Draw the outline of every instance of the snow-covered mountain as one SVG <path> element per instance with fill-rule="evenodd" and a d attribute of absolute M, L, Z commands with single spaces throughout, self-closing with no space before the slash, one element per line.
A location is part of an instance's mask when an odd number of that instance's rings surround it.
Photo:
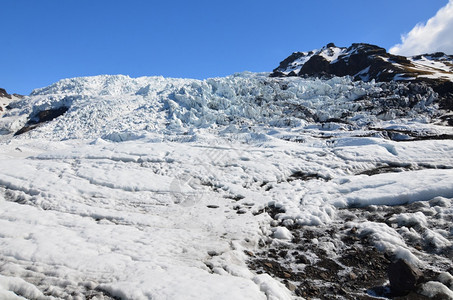
<path fill-rule="evenodd" d="M 373 46 L 358 44 L 347 49 L 330 45 L 314 52 L 293 54 L 272 73 L 241 73 L 226 77 L 201 80 L 111 75 L 66 79 L 36 90 L 24 98 L 11 98 L 0 119 L 0 299 L 379 299 L 405 295 L 406 299 L 453 299 L 453 226 L 453 122 L 446 95 L 452 90 L 439 91 L 442 82 L 448 87 L 451 57 L 439 54 L 407 58 L 395 57 Z M 333 74 L 342 65 L 349 73 Z M 417 67 L 409 81 L 408 70 Z"/>
<path fill-rule="evenodd" d="M 427 84 L 440 94 L 443 101 L 441 102 L 444 107 L 453 108 L 453 104 L 451 100 L 453 88 L 453 56 L 442 53 L 426 54 L 410 57 L 399 56 L 388 53 L 385 49 L 369 44 L 353 44 L 349 47 L 338 47 L 331 43 L 318 50 L 307 52 L 295 52 L 284 60 L 280 64 L 273 72 L 272 76 L 323 76 L 327 75 L 342 76 L 351 76 L 357 80 L 369 81 L 373 80 L 382 82 L 397 81 L 422 82 Z"/>

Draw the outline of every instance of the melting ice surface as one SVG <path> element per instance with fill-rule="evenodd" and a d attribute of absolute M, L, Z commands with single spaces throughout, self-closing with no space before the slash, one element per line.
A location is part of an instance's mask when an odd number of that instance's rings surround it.
<path fill-rule="evenodd" d="M 292 235 L 283 227 L 271 228 L 271 217 L 261 211 L 270 204 L 281 207 L 280 225 L 296 224 L 315 226 L 332 222 L 337 216 L 338 209 L 352 206 L 391 205 L 453 197 L 453 142 L 449 140 L 418 140 L 399 142 L 385 138 L 382 129 L 435 135 L 453 133 L 450 128 L 434 125 L 429 121 L 437 112 L 431 98 L 421 99 L 411 110 L 378 106 L 378 101 L 363 96 L 380 93 L 381 84 L 354 82 L 347 78 L 335 78 L 328 80 L 293 78 L 268 78 L 266 74 L 243 74 L 205 80 L 171 79 L 152 77 L 102 76 L 62 80 L 48 87 L 36 90 L 29 96 L 15 103 L 0 121 L 0 132 L 11 132 L 0 138 L 0 299 L 105 298 L 142 299 L 292 299 L 293 295 L 281 283 L 267 275 L 253 273 L 246 265 L 247 253 L 272 237 L 290 240 Z M 361 224 L 363 230 L 375 232 L 376 244 L 380 249 L 389 249 L 417 263 L 417 258 L 407 252 L 405 243 L 392 235 L 392 231 L 368 222 Z M 11 136 L 41 111 L 63 106 L 70 108 L 65 114 L 22 135 Z M 400 167 L 402 172 L 370 175 L 371 171 L 387 166 Z M 439 247 L 448 242 L 437 232 Z M 422 217 L 414 214 L 415 222 L 423 222 Z"/>

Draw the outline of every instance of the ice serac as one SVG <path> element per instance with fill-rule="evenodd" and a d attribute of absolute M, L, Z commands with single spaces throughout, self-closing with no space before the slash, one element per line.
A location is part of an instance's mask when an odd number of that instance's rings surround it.
<path fill-rule="evenodd" d="M 442 107 L 449 109 L 453 109 L 453 103 L 451 99 L 453 94 L 453 56 L 443 53 L 425 54 L 409 57 L 390 54 L 383 48 L 373 45 L 362 43 L 356 43 L 347 48 L 343 47 L 338 47 L 331 43 L 320 49 L 308 52 L 296 52 L 281 62 L 271 75 L 275 77 L 294 76 L 314 76 L 318 77 L 333 76 L 351 76 L 356 80 L 369 81 L 374 80 L 379 82 L 402 81 L 425 84 L 433 88 L 440 96 L 439 102 Z"/>
<path fill-rule="evenodd" d="M 13 104 L 7 119 L 0 120 L 0 130 L 8 134 L 21 135 L 25 133 L 49 139 L 102 138 L 118 141 L 123 141 L 146 135 L 151 135 L 166 139 L 205 138 L 196 132 L 202 130 L 212 130 L 224 135 L 243 127 L 242 133 L 255 134 L 253 127 L 268 128 L 294 128 L 312 123 L 339 123 L 343 126 L 368 127 L 381 120 L 389 120 L 400 117 L 424 118 L 428 121 L 437 116 L 437 109 L 432 105 L 436 98 L 432 90 L 422 86 L 410 86 L 406 83 L 382 83 L 355 81 L 346 77 L 338 77 L 322 80 L 315 78 L 269 78 L 269 73 L 261 74 L 243 73 L 226 77 L 203 80 L 177 79 L 154 77 L 131 78 L 126 76 L 98 76 L 62 80 L 48 87 L 36 90 L 29 96 Z"/>

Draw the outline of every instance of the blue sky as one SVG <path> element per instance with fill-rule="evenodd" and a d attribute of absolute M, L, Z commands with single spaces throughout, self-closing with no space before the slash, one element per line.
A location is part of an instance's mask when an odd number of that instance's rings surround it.
<path fill-rule="evenodd" d="M 348 46 L 354 42 L 365 42 L 379 45 L 388 49 L 401 41 L 401 35 L 409 32 L 417 23 L 424 22 L 435 15 L 438 10 L 447 4 L 449 0 L 383 0 L 379 1 L 347 0 L 304 1 L 300 0 L 245 0 L 213 1 L 195 0 L 191 1 L 109 0 L 0 0 L 1 13 L 0 20 L 0 86 L 11 92 L 27 94 L 33 89 L 48 85 L 63 78 L 104 74 L 125 74 L 133 77 L 159 75 L 170 77 L 204 78 L 228 75 L 246 70 L 256 72 L 269 71 L 278 66 L 279 62 L 295 51 L 308 51 L 332 42 L 340 46 Z"/>

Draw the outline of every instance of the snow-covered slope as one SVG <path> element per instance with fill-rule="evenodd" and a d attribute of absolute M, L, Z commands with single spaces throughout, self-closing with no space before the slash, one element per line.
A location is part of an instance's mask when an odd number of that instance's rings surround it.
<path fill-rule="evenodd" d="M 408 58 L 411 62 L 416 68 L 416 69 L 421 71 L 425 71 L 425 73 L 419 75 L 420 78 L 443 79 L 453 81 L 453 56 L 449 55 L 439 52 L 439 53 L 420 55 Z"/>
<path fill-rule="evenodd" d="M 271 77 L 267 74 L 242 73 L 227 77 L 204 80 L 174 79 L 156 77 L 98 76 L 63 80 L 12 103 L 1 119 L 0 160 L 0 298 L 17 299 L 295 299 L 303 295 L 332 298 L 344 280 L 369 269 L 346 265 L 339 257 L 348 244 L 342 232 L 356 243 L 353 249 L 371 247 L 385 253 L 388 257 L 403 258 L 436 275 L 452 267 L 450 256 L 453 238 L 451 219 L 453 191 L 453 128 L 443 125 L 435 94 L 430 87 L 411 83 L 353 81 L 350 77 L 317 78 Z M 364 282 L 364 288 L 342 285 L 347 293 L 338 299 L 350 299 L 373 294 L 363 291 L 376 285 L 385 286 L 387 278 L 382 277 Z M 342 271 L 332 273 L 336 281 L 302 275 L 326 272 L 320 261 L 341 265 Z M 421 202 L 425 209 L 417 212 L 404 208 L 388 216 L 388 205 L 406 205 Z M 309 232 L 324 228 L 332 234 L 315 237 Z M 437 280 L 432 286 L 448 290 L 447 284 Z M 323 53 L 334 61 L 341 52 Z M 319 286 L 315 296 L 307 286 Z M 292 249 L 285 254 L 271 255 L 283 249 Z M 313 251 L 299 242 L 304 238 Z"/>

